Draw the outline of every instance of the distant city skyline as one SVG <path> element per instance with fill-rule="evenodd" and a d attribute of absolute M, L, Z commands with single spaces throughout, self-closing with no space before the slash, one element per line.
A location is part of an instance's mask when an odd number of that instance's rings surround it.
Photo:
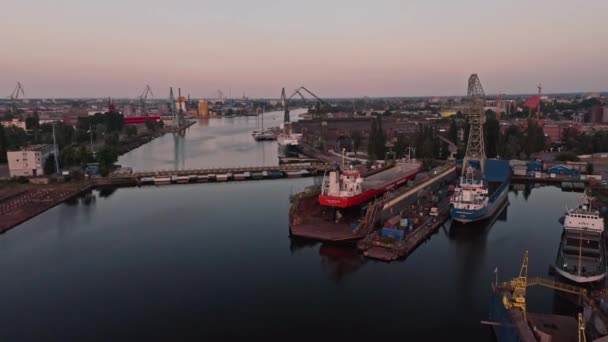
<path fill-rule="evenodd" d="M 0 21 L 6 29 L 0 31 L 3 48 L 0 59 L 0 98 L 8 96 L 20 80 L 28 98 L 106 97 L 137 97 L 148 83 L 158 99 L 167 97 L 169 85 L 195 97 L 215 97 L 218 89 L 231 97 L 278 98 L 283 86 L 289 91 L 303 84 L 322 97 L 438 96 L 465 95 L 468 75 L 478 73 L 486 93 L 535 93 L 537 84 L 542 83 L 544 93 L 595 92 L 608 91 L 608 29 L 604 17 L 608 11 L 608 0 L 588 0 L 583 3 L 561 0 L 491 2 L 478 0 L 452 2 L 386 0 L 376 4 L 361 0 L 309 1 L 305 3 L 270 0 L 249 1 L 237 0 L 219 2 L 186 0 L 169 2 L 157 0 L 88 2 L 72 0 L 30 1 L 7 0 L 3 2 Z"/>

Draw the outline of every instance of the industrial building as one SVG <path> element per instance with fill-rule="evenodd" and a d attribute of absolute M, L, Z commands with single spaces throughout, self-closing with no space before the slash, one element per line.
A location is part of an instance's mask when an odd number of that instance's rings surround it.
<path fill-rule="evenodd" d="M 208 101 L 204 100 L 199 100 L 198 107 L 199 115 L 203 117 L 208 117 L 209 115 L 209 105 Z"/>
<path fill-rule="evenodd" d="M 27 177 L 36 176 L 40 176 L 44 174 L 44 164 L 51 153 L 53 149 L 51 145 L 40 144 L 38 145 L 34 145 L 28 146 L 16 151 L 7 151 L 7 157 L 10 177 L 16 177 L 23 176 Z"/>
<path fill-rule="evenodd" d="M 547 170 L 547 173 L 552 174 L 558 175 L 575 176 L 579 174 L 578 171 L 573 168 L 569 166 L 563 165 L 557 165 L 552 167 Z"/>
<path fill-rule="evenodd" d="M 18 119 L 13 119 L 9 121 L 0 121 L 0 124 L 4 127 L 15 127 L 20 128 L 25 130 L 26 128 L 26 122 L 22 120 Z"/>

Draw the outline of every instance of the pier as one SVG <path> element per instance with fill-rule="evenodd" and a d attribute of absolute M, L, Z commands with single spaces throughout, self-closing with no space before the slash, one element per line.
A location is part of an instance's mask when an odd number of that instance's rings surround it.
<path fill-rule="evenodd" d="M 228 181 L 238 181 L 268 179 L 290 178 L 320 175 L 327 171 L 334 170 L 335 166 L 330 164 L 316 163 L 301 163 L 297 164 L 288 164 L 272 166 L 231 167 L 198 169 L 168 170 L 129 171 L 125 172 L 122 168 L 119 172 L 114 173 L 107 178 L 101 179 L 93 179 L 97 184 L 123 186 L 172 184 L 217 182 Z"/>
<path fill-rule="evenodd" d="M 34 187 L 20 192 L 8 198 L 3 199 L 0 203 L 0 234 L 27 220 L 67 200 L 76 196 L 85 191 L 91 189 L 91 184 L 64 184 L 62 185 L 44 186 Z"/>

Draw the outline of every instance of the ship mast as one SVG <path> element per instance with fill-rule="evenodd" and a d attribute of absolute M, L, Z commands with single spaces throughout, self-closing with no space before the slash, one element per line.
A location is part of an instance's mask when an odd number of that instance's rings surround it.
<path fill-rule="evenodd" d="M 473 160 L 478 160 L 480 164 L 481 172 L 483 175 L 485 168 L 485 162 L 486 158 L 485 154 L 484 143 L 483 126 L 485 122 L 485 115 L 484 111 L 485 103 L 485 95 L 481 84 L 477 74 L 473 74 L 469 77 L 467 94 L 469 105 L 469 113 L 468 115 L 470 128 L 466 152 L 464 157 L 462 171 L 464 177 L 469 167 L 469 163 Z"/>

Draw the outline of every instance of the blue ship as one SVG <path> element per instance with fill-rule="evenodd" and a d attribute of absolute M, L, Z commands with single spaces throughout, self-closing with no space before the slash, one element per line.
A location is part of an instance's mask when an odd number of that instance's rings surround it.
<path fill-rule="evenodd" d="M 475 172 L 470 166 L 465 175 L 461 177 L 459 185 L 455 190 L 450 203 L 450 217 L 454 220 L 462 223 L 466 223 L 478 221 L 486 219 L 494 215 L 505 201 L 508 194 L 511 173 L 508 161 L 498 160 L 486 160 L 486 171 L 482 178 L 475 177 Z"/>

